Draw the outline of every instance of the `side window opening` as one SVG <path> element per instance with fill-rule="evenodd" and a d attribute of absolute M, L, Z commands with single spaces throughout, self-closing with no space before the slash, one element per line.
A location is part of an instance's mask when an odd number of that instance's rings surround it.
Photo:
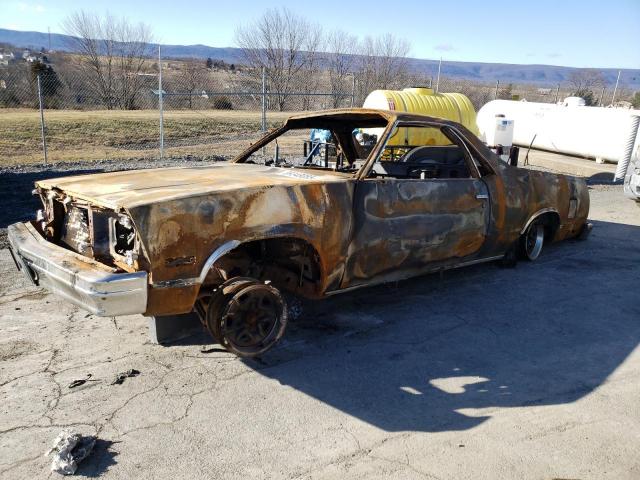
<path fill-rule="evenodd" d="M 473 178 L 477 175 L 477 171 L 471 171 L 475 162 L 471 163 L 469 150 L 459 137 L 445 128 L 434 126 L 404 126 L 400 125 L 393 131 L 381 154 L 374 164 L 369 177 L 385 177 L 403 179 L 456 179 Z"/>
<path fill-rule="evenodd" d="M 491 167 L 483 160 L 481 156 L 471 144 L 456 131 L 453 131 L 452 134 L 464 147 L 470 162 L 472 163 L 474 167 L 481 177 L 490 175 L 495 173 Z"/>

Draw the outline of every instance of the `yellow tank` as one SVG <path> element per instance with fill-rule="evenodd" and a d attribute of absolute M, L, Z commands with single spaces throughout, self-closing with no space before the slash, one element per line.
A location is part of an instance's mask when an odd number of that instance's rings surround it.
<path fill-rule="evenodd" d="M 401 90 L 376 90 L 371 92 L 365 100 L 363 107 L 368 108 L 399 111 L 425 115 L 441 118 L 458 122 L 478 136 L 479 132 L 476 123 L 476 113 L 472 104 L 468 97 L 459 93 L 435 93 L 431 88 L 414 87 Z M 397 130 L 389 140 L 388 145 L 392 146 L 399 145 L 446 145 L 451 143 L 445 136 L 435 130 L 412 128 L 402 128 Z"/>

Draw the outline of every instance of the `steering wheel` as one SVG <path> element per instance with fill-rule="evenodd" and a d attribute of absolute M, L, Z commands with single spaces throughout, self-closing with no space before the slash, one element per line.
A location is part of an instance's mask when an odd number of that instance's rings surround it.
<path fill-rule="evenodd" d="M 423 166 L 410 168 L 407 173 L 408 178 L 422 178 L 423 171 L 425 174 L 425 178 L 437 178 L 439 172 L 439 168 L 434 165 L 425 165 Z"/>

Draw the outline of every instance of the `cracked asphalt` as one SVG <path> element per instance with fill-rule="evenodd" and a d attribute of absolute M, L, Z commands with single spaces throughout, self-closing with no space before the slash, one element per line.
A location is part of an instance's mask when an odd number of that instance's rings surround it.
<path fill-rule="evenodd" d="M 30 285 L 16 272 L 7 250 L 0 250 L 0 479 L 51 478 L 50 461 L 42 455 L 62 428 L 69 427 L 100 438 L 93 453 L 81 465 L 77 475 L 115 479 L 200 478 L 223 479 L 516 479 L 640 479 L 640 300 L 640 208 L 622 195 L 621 187 L 599 185 L 591 187 L 593 233 L 586 242 L 571 241 L 547 247 L 536 263 L 520 263 L 513 270 L 486 264 L 338 296 L 321 303 L 305 305 L 303 317 L 291 324 L 280 346 L 259 360 L 243 361 L 219 349 L 202 333 L 166 348 L 149 343 L 144 317 L 96 318 Z M 142 373 L 112 386 L 117 373 L 134 368 Z M 90 381 L 71 390 L 67 385 L 90 374 Z"/>

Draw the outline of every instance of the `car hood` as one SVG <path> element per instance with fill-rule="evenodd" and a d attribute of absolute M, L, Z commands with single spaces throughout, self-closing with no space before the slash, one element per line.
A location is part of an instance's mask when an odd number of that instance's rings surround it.
<path fill-rule="evenodd" d="M 347 181 L 352 175 L 337 172 L 275 167 L 251 164 L 238 164 L 222 162 L 212 165 L 204 166 L 135 170 L 73 176 L 37 181 L 36 186 L 48 189 L 58 189 L 73 197 L 114 209 L 135 207 L 165 201 L 196 196 L 215 192 L 239 189 L 269 187 L 275 185 L 294 185 L 304 183 L 323 183 Z"/>

